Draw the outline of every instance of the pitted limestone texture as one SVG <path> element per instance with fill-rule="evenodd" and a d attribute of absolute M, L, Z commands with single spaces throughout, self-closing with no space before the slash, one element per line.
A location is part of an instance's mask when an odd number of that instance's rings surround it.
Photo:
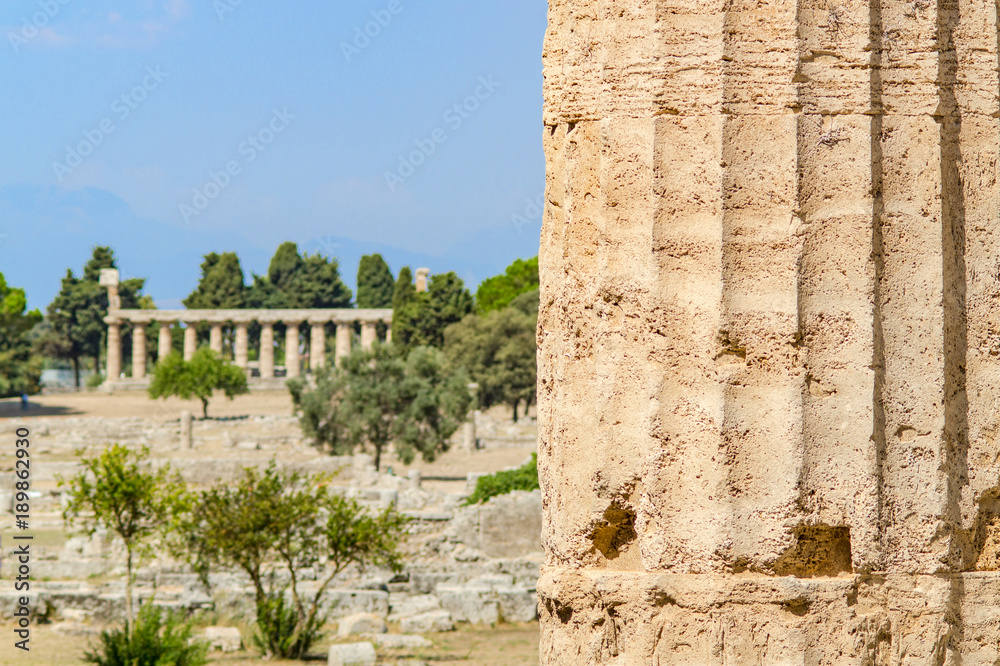
<path fill-rule="evenodd" d="M 997 435 L 1000 431 L 1000 179 L 1000 43 L 995 3 L 872 0 L 771 2 L 550 0 L 543 56 L 546 187 L 539 261 L 538 412 L 544 577 L 561 583 L 541 589 L 543 663 L 613 664 L 993 664 L 1000 656 L 1000 598 L 992 581 L 1000 575 Z M 690 577 L 691 597 L 646 584 L 663 575 Z M 635 534 L 625 546 L 622 517 L 605 513 L 616 500 Z M 624 580 L 643 595 L 617 598 L 610 586 Z M 594 576 L 588 594 L 576 594 L 573 576 Z"/>

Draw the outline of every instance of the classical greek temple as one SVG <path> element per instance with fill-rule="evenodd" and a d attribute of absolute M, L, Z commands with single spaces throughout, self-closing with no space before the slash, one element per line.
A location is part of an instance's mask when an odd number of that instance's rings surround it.
<path fill-rule="evenodd" d="M 391 342 L 392 309 L 214 309 L 166 310 L 122 309 L 118 292 L 119 276 L 117 269 L 102 269 L 99 283 L 109 290 L 109 311 L 104 321 L 108 326 L 106 367 L 109 385 L 146 384 L 147 326 L 159 323 L 158 356 L 163 358 L 171 353 L 173 346 L 171 326 L 177 323 L 185 324 L 183 354 L 186 361 L 194 355 L 197 345 L 197 327 L 202 324 L 210 325 L 209 347 L 221 355 L 223 349 L 223 328 L 230 325 L 235 328 L 234 364 L 249 371 L 249 328 L 252 323 L 260 324 L 259 371 L 261 382 L 275 378 L 274 347 L 274 325 L 282 322 L 286 328 L 285 360 L 286 378 L 300 376 L 300 328 L 303 323 L 310 324 L 309 347 L 309 368 L 314 370 L 325 365 L 326 325 L 332 323 L 336 326 L 335 360 L 339 360 L 351 353 L 352 335 L 356 325 L 360 325 L 362 347 L 368 350 L 379 337 L 379 324 L 384 324 L 385 342 Z M 122 377 L 122 328 L 123 324 L 132 324 L 132 377 Z M 425 280 L 418 280 L 418 289 L 427 287 Z"/>

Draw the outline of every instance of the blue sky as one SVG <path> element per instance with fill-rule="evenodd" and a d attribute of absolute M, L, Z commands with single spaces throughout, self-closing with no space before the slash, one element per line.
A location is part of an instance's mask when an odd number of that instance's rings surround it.
<path fill-rule="evenodd" d="M 127 3 L 96 0 L 5 0 L 0 6 L 0 118 L 4 137 L 0 154 L 0 268 L 10 284 L 27 288 L 30 307 L 46 307 L 68 266 L 78 272 L 94 244 L 112 245 L 124 275 L 148 277 L 147 290 L 161 306 L 173 306 L 196 286 L 201 253 L 237 250 L 246 273 L 263 272 L 277 243 L 293 239 L 305 250 L 338 256 L 346 282 L 353 283 L 359 254 L 380 250 L 395 271 L 404 263 L 426 265 L 435 271 L 455 270 L 472 284 L 537 251 L 540 220 L 534 205 L 543 190 L 540 53 L 546 18 L 545 0 L 492 2 L 387 0 L 268 2 L 261 0 L 145 0 Z"/>

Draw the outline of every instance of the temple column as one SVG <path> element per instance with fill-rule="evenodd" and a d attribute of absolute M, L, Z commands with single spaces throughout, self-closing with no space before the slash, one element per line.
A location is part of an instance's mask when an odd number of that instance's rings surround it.
<path fill-rule="evenodd" d="M 299 360 L 299 327 L 301 322 L 290 321 L 292 322 L 285 322 L 286 326 L 286 343 L 285 356 L 286 376 L 290 378 L 298 377 L 300 375 Z"/>
<path fill-rule="evenodd" d="M 146 324 L 133 323 L 132 348 L 132 379 L 144 379 L 146 375 Z"/>
<path fill-rule="evenodd" d="M 197 346 L 197 337 L 195 324 L 188 321 L 184 333 L 184 348 L 183 355 L 185 361 L 190 361 L 194 354 Z"/>
<path fill-rule="evenodd" d="M 222 357 L 223 349 L 222 323 L 213 323 L 210 330 L 210 349 Z"/>
<path fill-rule="evenodd" d="M 348 322 L 338 322 L 336 330 L 336 343 L 335 358 L 338 363 L 343 358 L 349 355 L 351 351 L 351 328 L 352 324 Z"/>
<path fill-rule="evenodd" d="M 158 342 L 158 361 L 161 361 L 172 353 L 172 341 L 171 326 L 170 322 L 160 322 Z"/>
<path fill-rule="evenodd" d="M 364 350 L 370 350 L 377 339 L 377 330 L 375 322 L 362 322 L 361 339 L 361 345 Z"/>
<path fill-rule="evenodd" d="M 260 374 L 261 378 L 274 378 L 274 332 L 272 323 L 262 323 L 261 327 L 259 360 L 260 366 Z"/>
<path fill-rule="evenodd" d="M 236 366 L 245 369 L 247 368 L 249 359 L 248 352 L 248 324 L 244 322 L 236 324 L 234 359 Z"/>
<path fill-rule="evenodd" d="M 109 324 L 107 338 L 107 380 L 112 382 L 118 380 L 121 373 L 121 326 L 120 322 L 116 321 Z"/>
<path fill-rule="evenodd" d="M 323 323 L 314 323 L 311 324 L 310 348 L 310 369 L 314 371 L 323 366 L 325 361 L 325 328 Z"/>
<path fill-rule="evenodd" d="M 391 324 L 387 322 L 386 326 L 385 343 L 389 345 L 392 341 L 392 333 Z"/>
<path fill-rule="evenodd" d="M 426 292 L 428 289 L 429 268 L 418 268 L 416 272 L 415 287 L 417 292 Z"/>

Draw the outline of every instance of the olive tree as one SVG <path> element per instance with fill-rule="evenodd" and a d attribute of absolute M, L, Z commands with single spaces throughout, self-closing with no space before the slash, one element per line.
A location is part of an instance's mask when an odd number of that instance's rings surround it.
<path fill-rule="evenodd" d="M 242 369 L 224 360 L 216 352 L 204 347 L 195 352 L 190 361 L 185 361 L 180 354 L 172 353 L 157 364 L 148 392 L 151 398 L 163 398 L 174 396 L 184 399 L 199 398 L 203 408 L 203 417 L 207 418 L 208 401 L 216 390 L 220 390 L 230 399 L 249 392 L 246 374 Z"/>
<path fill-rule="evenodd" d="M 327 476 L 308 476 L 278 469 L 273 462 L 263 472 L 247 467 L 236 484 L 221 484 L 197 494 L 190 513 L 177 533 L 176 552 L 189 561 L 207 586 L 209 572 L 219 566 L 236 568 L 249 576 L 255 592 L 257 643 L 266 655 L 301 659 L 318 637 L 325 618 L 321 613 L 323 597 L 333 580 L 349 566 L 384 566 L 396 571 L 401 569 L 400 545 L 408 519 L 391 507 L 372 515 L 356 502 L 330 491 Z M 304 597 L 299 586 L 306 568 L 323 569 L 318 586 L 310 600 Z"/>
<path fill-rule="evenodd" d="M 59 479 L 60 486 L 68 486 L 68 498 L 63 515 L 70 525 L 79 525 L 88 536 L 100 529 L 108 531 L 124 543 L 126 558 L 126 635 L 130 635 L 133 619 L 133 591 L 136 578 L 136 568 L 144 557 L 151 553 L 154 543 L 167 535 L 187 506 L 185 485 L 177 473 L 167 465 L 152 470 L 148 460 L 149 448 L 131 450 L 115 443 L 96 457 L 81 459 L 83 470 L 69 480 Z"/>

